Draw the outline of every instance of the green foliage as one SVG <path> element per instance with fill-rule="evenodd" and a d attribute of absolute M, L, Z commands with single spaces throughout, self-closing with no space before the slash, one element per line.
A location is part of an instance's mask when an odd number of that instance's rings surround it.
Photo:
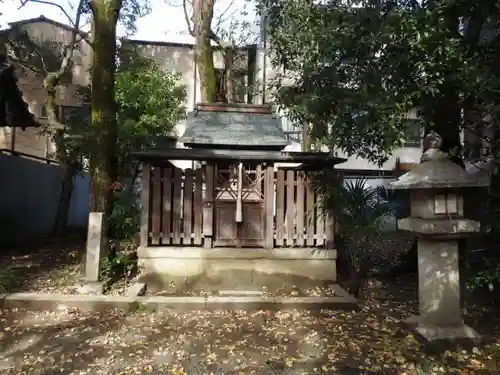
<path fill-rule="evenodd" d="M 147 305 L 144 304 L 136 301 L 129 303 L 129 312 L 133 313 L 137 313 L 149 311 Z"/>
<path fill-rule="evenodd" d="M 123 278 L 127 284 L 129 279 L 137 269 L 137 257 L 136 252 L 114 249 L 107 256 L 102 258 L 100 264 L 100 279 L 105 281 L 105 290 L 116 281 Z"/>
<path fill-rule="evenodd" d="M 107 256 L 101 260 L 101 277 L 108 282 L 109 285 L 118 279 L 124 278 L 126 282 L 137 269 L 137 256 L 135 251 L 137 247 L 137 238 L 139 230 L 139 219 L 138 194 L 132 187 L 123 186 L 119 183 L 115 183 L 112 187 L 114 191 L 113 207 L 107 223 L 108 227 L 108 237 L 110 241 L 110 251 Z"/>
<path fill-rule="evenodd" d="M 341 179 L 328 172 L 324 172 L 315 178 L 314 187 L 320 197 L 320 208 L 322 212 L 328 212 L 335 218 L 338 232 L 337 237 L 340 241 L 339 245 L 347 251 L 352 265 L 356 268 L 368 256 L 366 244 L 374 240 L 381 234 L 381 230 L 384 220 L 389 213 L 388 206 L 380 202 L 380 191 L 366 185 L 366 180 L 360 179 L 343 183 Z"/>
<path fill-rule="evenodd" d="M 122 25 L 126 31 L 127 35 L 132 35 L 137 31 L 136 20 L 147 15 L 151 12 L 151 5 L 149 0 L 125 0 L 120 11 L 118 22 Z"/>
<path fill-rule="evenodd" d="M 487 290 L 492 291 L 500 285 L 500 269 L 498 266 L 483 270 L 476 271 L 474 275 L 468 278 L 467 283 L 467 287 L 472 291 L 483 290 Z"/>
<path fill-rule="evenodd" d="M 119 176 L 126 176 L 130 169 L 132 162 L 129 155 L 131 150 L 139 150 L 157 145 L 165 136 L 172 135 L 175 124 L 185 116 L 184 104 L 186 97 L 186 88 L 178 83 L 182 76 L 176 73 L 165 72 L 159 65 L 152 61 L 137 57 L 132 61 L 125 65 L 117 72 L 116 79 L 115 94 L 118 107 L 117 113 L 118 129 L 118 139 L 117 152 L 119 163 Z"/>
<path fill-rule="evenodd" d="M 12 268 L 4 268 L 0 270 L 0 293 L 7 293 L 18 284 L 17 280 L 18 276 Z"/>
<path fill-rule="evenodd" d="M 274 82 L 277 103 L 288 109 L 290 116 L 301 123 L 314 123 L 316 141 L 377 162 L 385 161 L 389 152 L 402 141 L 408 109 L 417 108 L 421 111 L 422 126 L 436 128 L 443 138 L 443 150 L 459 153 L 459 131 L 461 127 L 473 128 L 482 122 L 488 113 L 497 118 L 500 81 L 495 63 L 500 47 L 495 31 L 498 27 L 499 4 L 492 0 L 478 2 L 470 0 L 459 1 L 347 1 L 327 0 L 313 3 L 308 0 L 283 1 L 277 0 L 260 0 L 260 9 L 267 14 L 267 30 L 273 63 L 284 66 L 285 72 Z"/>
<path fill-rule="evenodd" d="M 498 262 L 498 257 L 492 257 L 491 254 L 485 254 L 483 250 L 478 254 L 474 253 L 470 254 L 466 270 L 466 285 L 468 290 L 475 292 L 493 292 L 497 294 L 500 286 L 500 266 Z"/>
<path fill-rule="evenodd" d="M 186 86 L 180 84 L 181 75 L 177 73 L 166 72 L 154 61 L 140 56 L 133 48 L 125 44 L 121 48 L 115 80 L 115 98 L 117 103 L 118 141 L 116 147 L 116 153 L 118 165 L 118 176 L 120 180 L 132 176 L 134 166 L 129 153 L 134 150 L 141 150 L 160 145 L 165 136 L 173 135 L 175 126 L 185 115 Z M 85 155 L 89 155 L 88 141 L 90 134 L 79 126 L 74 128 L 71 138 L 75 147 L 82 149 Z M 90 101 L 91 93 L 89 87 L 80 87 L 78 91 L 83 101 Z"/>
<path fill-rule="evenodd" d="M 139 197 L 136 191 L 132 188 L 125 187 L 118 183 L 113 186 L 114 192 L 113 208 L 110 215 L 108 223 L 108 236 L 113 240 L 120 240 L 121 248 L 128 247 L 127 243 L 134 242 L 135 239 L 139 230 L 139 210 L 138 201 Z"/>

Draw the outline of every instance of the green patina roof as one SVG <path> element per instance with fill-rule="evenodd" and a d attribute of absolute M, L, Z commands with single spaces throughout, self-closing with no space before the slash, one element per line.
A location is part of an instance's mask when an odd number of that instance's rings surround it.
<path fill-rule="evenodd" d="M 187 144 L 227 146 L 250 147 L 260 146 L 265 147 L 279 147 L 283 148 L 289 144 L 281 125 L 281 120 L 271 113 L 253 113 L 222 111 L 205 111 L 201 110 L 194 113 L 189 114 L 186 123 L 186 129 L 183 135 L 180 139 L 183 143 Z"/>

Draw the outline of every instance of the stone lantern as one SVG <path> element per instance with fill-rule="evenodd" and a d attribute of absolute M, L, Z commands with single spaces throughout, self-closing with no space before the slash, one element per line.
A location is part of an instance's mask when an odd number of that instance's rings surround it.
<path fill-rule="evenodd" d="M 388 186 L 392 190 L 408 190 L 410 195 L 410 216 L 398 221 L 398 229 L 415 233 L 418 243 L 419 316 L 411 317 L 408 321 L 421 336 L 430 341 L 465 339 L 479 339 L 478 333 L 463 323 L 460 308 L 460 292 L 458 246 L 459 239 L 465 238 L 480 230 L 479 222 L 464 218 L 464 207 L 463 194 L 465 188 L 488 186 L 488 180 L 473 178 L 462 168 L 451 160 L 447 154 L 440 151 L 441 137 L 433 132 L 426 137 L 425 143 L 429 144 L 429 149 L 422 155 L 421 162 Z"/>

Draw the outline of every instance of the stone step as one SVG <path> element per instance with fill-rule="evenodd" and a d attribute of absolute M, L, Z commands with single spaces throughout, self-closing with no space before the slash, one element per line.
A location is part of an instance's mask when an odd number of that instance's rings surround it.
<path fill-rule="evenodd" d="M 253 290 L 221 290 L 217 293 L 221 296 L 261 296 L 263 295 L 263 291 Z"/>

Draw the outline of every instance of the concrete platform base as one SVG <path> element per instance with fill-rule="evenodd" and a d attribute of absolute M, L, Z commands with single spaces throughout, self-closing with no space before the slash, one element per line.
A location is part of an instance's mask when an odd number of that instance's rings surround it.
<path fill-rule="evenodd" d="M 208 249 L 197 247 L 149 247 L 138 249 L 139 265 L 142 269 L 143 280 L 151 291 L 162 290 L 172 286 L 192 289 L 215 290 L 259 290 L 264 288 L 268 290 L 279 289 L 284 285 L 306 286 L 308 280 L 331 282 L 336 282 L 336 262 L 337 254 L 336 250 L 330 250 L 310 248 L 282 248 L 272 249 L 250 248 L 216 248 Z"/>
<path fill-rule="evenodd" d="M 441 325 L 430 324 L 426 322 L 419 316 L 412 316 L 404 322 L 428 343 L 431 344 L 448 344 L 455 345 L 453 344 L 477 345 L 481 340 L 481 336 L 472 328 L 464 324 L 452 325 L 447 326 Z"/>
<path fill-rule="evenodd" d="M 123 296 L 101 295 L 69 295 L 26 293 L 17 293 L 6 295 L 0 295 L 0 308 L 8 309 L 13 308 L 22 308 L 32 310 L 50 310 L 55 311 L 70 308 L 76 308 L 86 311 L 104 311 L 108 309 L 119 309 L 125 311 L 135 311 L 144 309 L 150 311 L 172 310 L 177 311 L 191 311 L 224 309 L 243 310 L 259 310 L 263 309 L 276 310 L 294 308 L 313 309 L 356 309 L 357 301 L 346 293 L 339 291 L 338 296 L 334 297 L 274 297 L 252 296 L 217 296 L 195 297 L 170 297 L 148 296 Z"/>

